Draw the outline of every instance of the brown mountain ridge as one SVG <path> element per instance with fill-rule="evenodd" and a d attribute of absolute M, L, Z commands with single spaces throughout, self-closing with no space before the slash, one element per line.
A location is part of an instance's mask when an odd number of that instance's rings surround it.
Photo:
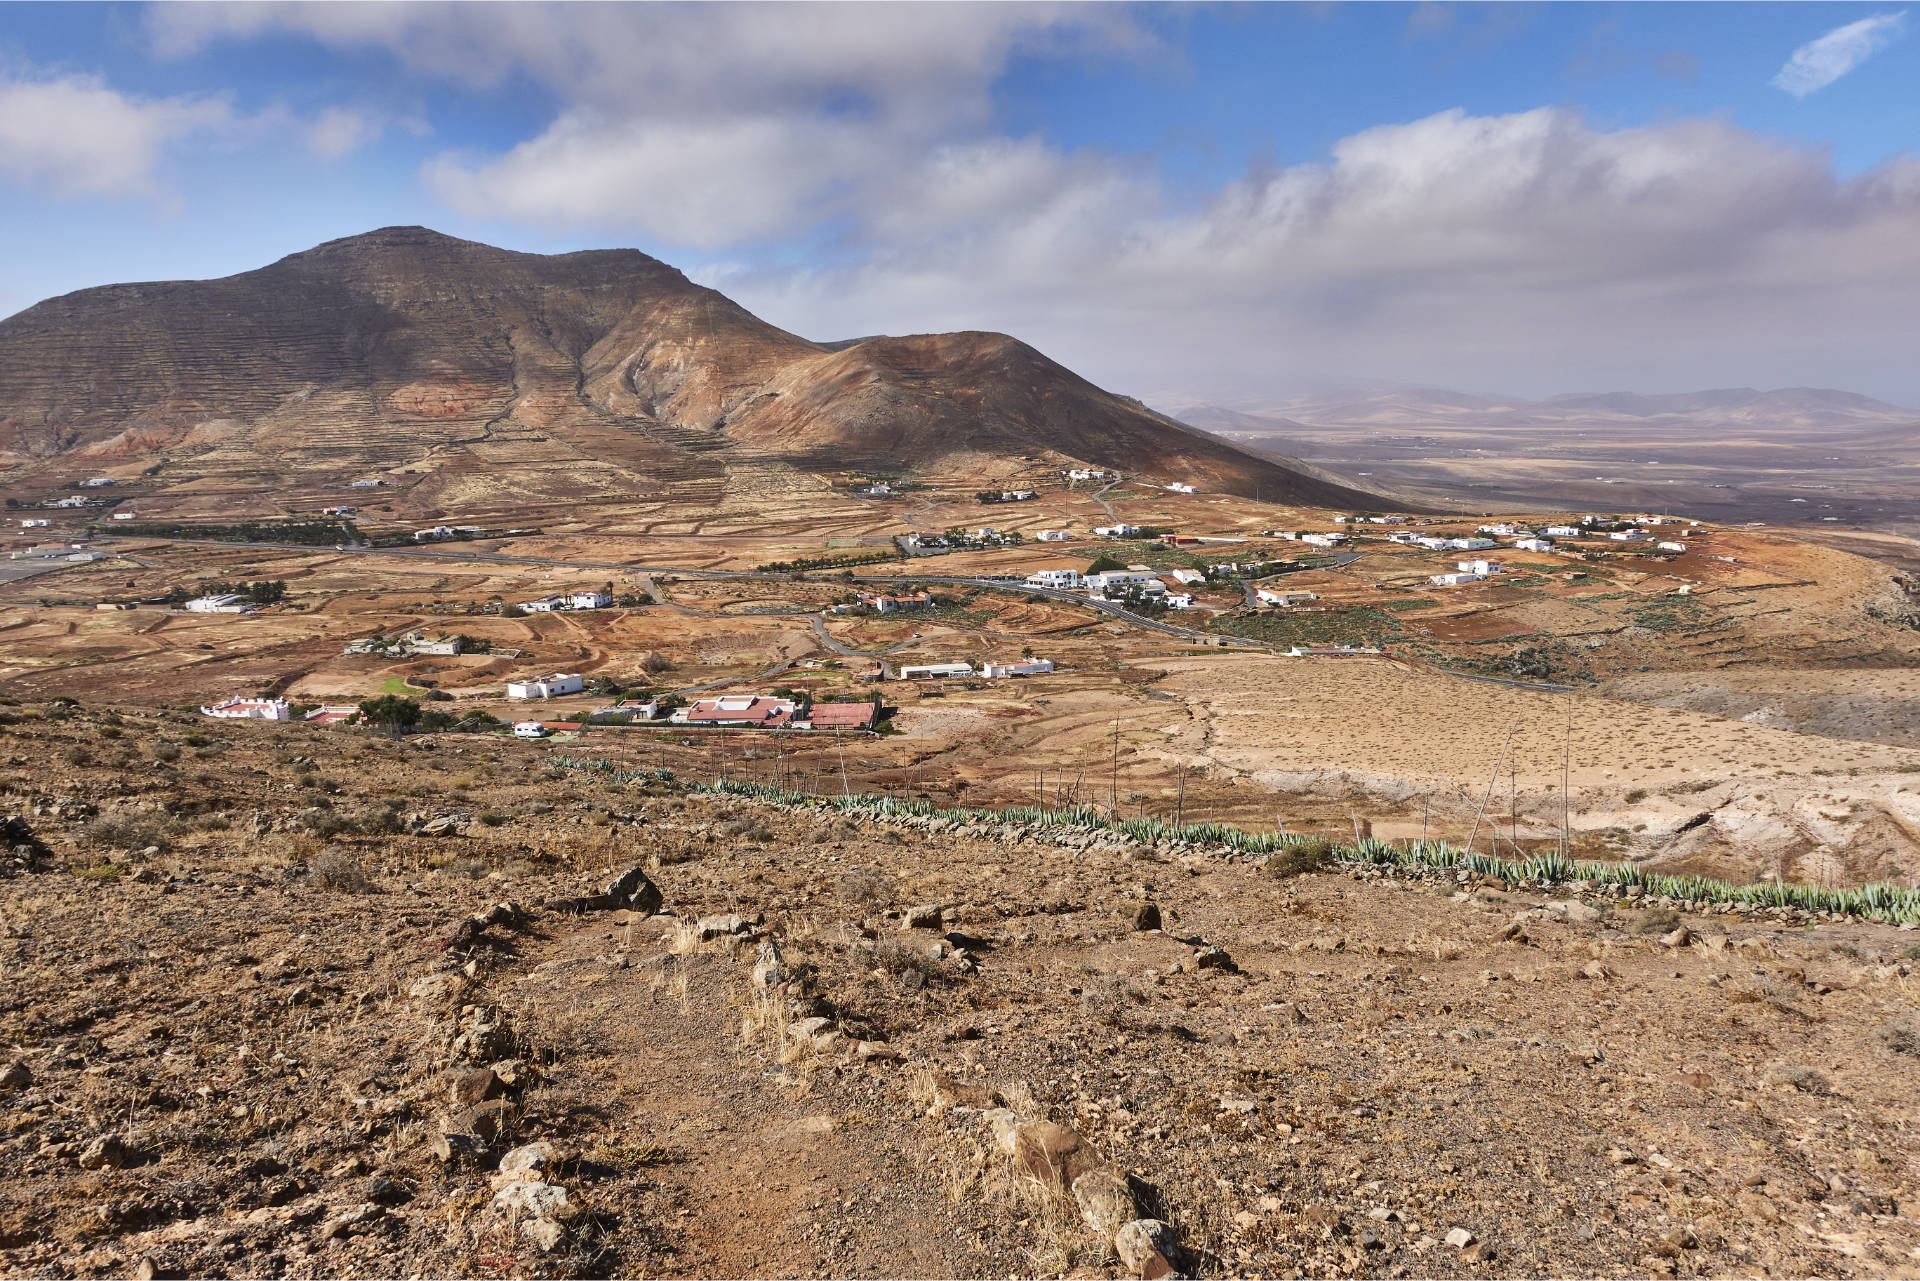
<path fill-rule="evenodd" d="M 761 494 L 779 480 L 858 467 L 992 474 L 1013 461 L 1094 463 L 1146 479 L 1301 503 L 1361 505 L 1372 497 L 1296 460 L 1252 452 L 1102 390 L 1006 334 L 971 332 L 815 343 L 774 327 L 665 264 L 631 249 L 540 255 L 503 250 L 414 227 L 394 227 L 327 243 L 257 270 L 217 280 L 105 286 L 50 299 L 0 322 L 0 461 L 12 465 L 11 485 L 154 468 L 151 484 L 163 494 L 265 494 L 285 503 L 330 492 L 352 479 L 393 478 L 429 508 L 502 506 L 529 500 L 675 499 L 714 506 L 748 474 Z"/>

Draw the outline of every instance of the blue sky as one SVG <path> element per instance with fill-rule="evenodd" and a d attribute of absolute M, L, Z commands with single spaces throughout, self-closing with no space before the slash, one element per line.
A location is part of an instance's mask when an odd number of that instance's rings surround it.
<path fill-rule="evenodd" d="M 1199 399 L 1251 404 L 1362 379 L 1517 392 L 1814 383 L 1920 404 L 1920 374 L 1902 347 L 1920 314 L 1920 41 L 1898 5 L 1645 5 L 801 6 L 10 5 L 0 9 L 0 232 L 9 248 L 0 313 L 92 283 L 230 274 L 333 237 L 405 222 L 534 252 L 631 244 L 672 262 L 780 324 L 814 337 L 967 327 L 1011 331 L 1107 385 L 1165 403 Z"/>

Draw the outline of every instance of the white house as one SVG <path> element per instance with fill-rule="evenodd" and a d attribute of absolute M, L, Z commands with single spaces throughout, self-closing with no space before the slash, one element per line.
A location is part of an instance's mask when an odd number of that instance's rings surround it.
<path fill-rule="evenodd" d="M 1449 548 L 1452 544 L 1452 540 L 1442 537 L 1430 535 L 1420 535 L 1412 539 L 1413 544 L 1428 550 L 1443 550 Z"/>
<path fill-rule="evenodd" d="M 1535 537 L 1518 539 L 1514 546 L 1519 550 L 1545 553 L 1554 551 L 1554 544 L 1549 540 Z"/>
<path fill-rule="evenodd" d="M 954 678 L 974 675 L 970 664 L 965 662 L 950 662 L 946 663 L 903 666 L 898 669 L 900 679 L 905 680 Z"/>
<path fill-rule="evenodd" d="M 1685 552 L 1688 546 L 1682 542 L 1670 540 L 1663 540 L 1656 543 L 1656 547 L 1663 550 L 1668 550 L 1678 552 Z"/>
<path fill-rule="evenodd" d="M 1069 469 L 1065 473 L 1069 479 L 1074 481 L 1087 480 L 1106 477 L 1109 473 L 1101 469 Z"/>
<path fill-rule="evenodd" d="M 1481 575 L 1467 571 L 1444 573 L 1432 576 L 1429 580 L 1430 584 L 1438 586 L 1453 586 L 1480 581 Z"/>
<path fill-rule="evenodd" d="M 1055 671 L 1055 666 L 1051 660 L 1036 658 L 1004 663 L 984 662 L 981 671 L 981 675 L 995 679 L 1043 674 Z"/>
<path fill-rule="evenodd" d="M 88 501 L 84 496 L 74 495 L 56 500 L 52 505 L 57 508 L 68 509 L 85 507 Z"/>
<path fill-rule="evenodd" d="M 1049 589 L 1070 590 L 1080 588 L 1082 581 L 1082 577 L 1078 570 L 1068 569 L 1045 569 L 1029 574 L 1025 580 L 1028 584 Z"/>
<path fill-rule="evenodd" d="M 1131 536 L 1138 533 L 1138 527 L 1122 523 L 1104 527 L 1097 527 L 1092 531 L 1096 536 L 1116 538 Z"/>
<path fill-rule="evenodd" d="M 1187 494 L 1195 493 L 1196 489 L 1192 484 L 1176 483 L 1169 483 L 1165 488 L 1172 492 Z"/>
<path fill-rule="evenodd" d="M 1471 536 L 1448 539 L 1445 545 L 1451 549 L 1472 551 L 1490 548 L 1497 546 L 1496 541 L 1490 538 Z"/>
<path fill-rule="evenodd" d="M 1317 600 L 1317 595 L 1309 591 L 1279 591 L 1268 589 L 1256 589 L 1256 596 L 1260 603 L 1280 607 L 1289 607 L 1296 604 Z"/>
<path fill-rule="evenodd" d="M 110 477 L 94 477 L 81 482 L 84 487 L 101 487 L 110 486 L 116 483 L 114 478 Z"/>
<path fill-rule="evenodd" d="M 1021 489 L 1023 490 L 1002 491 L 999 498 L 1003 502 L 1013 502 L 1030 500 L 1037 497 L 1036 491 Z"/>
<path fill-rule="evenodd" d="M 1630 529 L 1610 531 L 1607 536 L 1610 540 L 1626 542 L 1643 541 L 1651 536 L 1644 530 L 1630 527 Z"/>
<path fill-rule="evenodd" d="M 1199 571 L 1187 569 L 1176 569 L 1171 572 L 1171 577 L 1183 585 L 1194 585 L 1203 584 L 1206 580 L 1205 574 Z"/>
<path fill-rule="evenodd" d="M 643 700 L 621 700 L 613 704 L 593 709 L 588 719 L 600 721 L 622 716 L 637 721 L 651 721 L 659 718 L 659 698 Z"/>
<path fill-rule="evenodd" d="M 554 612 L 564 608 L 566 597 L 559 595 L 553 595 L 521 602 L 518 607 L 526 612 Z"/>
<path fill-rule="evenodd" d="M 1164 598 L 1164 603 L 1169 609 L 1188 610 L 1196 607 L 1197 603 L 1195 596 L 1187 593 L 1169 593 Z"/>
<path fill-rule="evenodd" d="M 41 519 L 23 519 L 20 523 L 23 528 L 41 528 L 50 527 L 51 523 L 49 519 L 39 518 Z"/>
<path fill-rule="evenodd" d="M 514 723 L 513 729 L 514 735 L 519 738 L 530 739 L 546 738 L 548 731 L 540 721 L 527 720 Z"/>
<path fill-rule="evenodd" d="M 185 603 L 184 607 L 188 612 L 209 613 L 244 613 L 252 611 L 253 606 L 246 598 L 238 594 L 229 593 L 192 599 Z"/>
<path fill-rule="evenodd" d="M 455 533 L 453 527 L 442 525 L 414 531 L 412 536 L 415 541 L 443 540 L 452 538 Z"/>
<path fill-rule="evenodd" d="M 1069 531 L 1061 530 L 1045 530 L 1039 531 L 1036 537 L 1038 541 L 1049 542 L 1060 542 L 1069 541 L 1072 536 Z"/>
<path fill-rule="evenodd" d="M 585 610 L 605 608 L 612 604 L 612 596 L 598 589 L 572 593 L 567 598 L 567 608 L 578 610 Z"/>
<path fill-rule="evenodd" d="M 1158 581 L 1150 571 L 1112 570 L 1084 576 L 1083 583 L 1092 593 L 1103 593 L 1112 588 L 1124 588 Z"/>
<path fill-rule="evenodd" d="M 1329 533 L 1325 534 L 1308 534 L 1302 535 L 1299 541 L 1312 545 L 1329 548 L 1337 546 L 1348 541 L 1348 536 L 1341 533 Z"/>
<path fill-rule="evenodd" d="M 580 674 L 554 674 L 543 677 L 509 682 L 507 686 L 507 698 L 514 699 L 549 698 L 579 692 L 583 689 L 583 680 Z"/>
<path fill-rule="evenodd" d="M 111 519 L 117 521 L 127 521 L 137 519 L 137 513 L 130 511 L 122 511 L 111 514 Z"/>
<path fill-rule="evenodd" d="M 1457 568 L 1460 572 L 1473 574 L 1479 577 L 1486 577 L 1503 573 L 1503 567 L 1501 562 L 1478 559 L 1457 561 Z"/>
<path fill-rule="evenodd" d="M 284 700 L 245 698 L 236 697 L 216 705 L 199 707 L 205 716 L 226 719 L 252 719 L 276 721 L 287 721 L 291 719 L 290 705 Z"/>
<path fill-rule="evenodd" d="M 1549 537 L 1566 538 L 1576 538 L 1581 536 L 1582 530 L 1576 526 L 1562 524 L 1548 527 L 1545 532 Z"/>

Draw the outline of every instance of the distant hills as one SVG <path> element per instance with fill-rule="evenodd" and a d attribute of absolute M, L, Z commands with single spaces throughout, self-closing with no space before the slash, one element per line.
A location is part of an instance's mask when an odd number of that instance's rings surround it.
<path fill-rule="evenodd" d="M 105 286 L 48 300 L 0 322 L 0 460 L 14 489 L 82 474 L 146 472 L 150 491 L 305 499 L 369 476 L 407 487 L 418 509 L 572 500 L 665 499 L 697 504 L 775 493 L 799 474 L 874 468 L 1002 474 L 1023 464 L 1090 463 L 1150 479 L 1305 503 L 1352 505 L 1369 496 L 1307 465 L 1233 444 L 1097 387 L 1007 334 L 966 332 L 816 343 L 780 329 L 641 252 L 615 249 L 549 256 L 512 252 L 414 227 L 394 227 L 327 243 L 251 272 L 217 280 Z"/>
<path fill-rule="evenodd" d="M 1920 412 L 1845 391 L 1797 387 L 1768 390 L 1736 388 L 1667 394 L 1620 392 L 1563 394 L 1536 401 L 1429 388 L 1368 389 L 1229 407 L 1201 403 L 1171 407 L 1169 412 L 1184 421 L 1213 431 L 1273 433 L 1284 437 L 1291 428 L 1335 426 L 1410 428 L 1429 426 L 1548 427 L 1559 425 L 1585 427 L 1749 427 L 1767 430 L 1870 430 L 1920 421 Z"/>

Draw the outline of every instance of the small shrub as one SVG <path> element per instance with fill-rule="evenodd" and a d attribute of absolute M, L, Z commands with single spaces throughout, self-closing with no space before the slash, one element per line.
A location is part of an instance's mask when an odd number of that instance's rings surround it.
<path fill-rule="evenodd" d="M 91 753 L 85 746 L 75 745 L 66 751 L 64 758 L 68 764 L 78 767 L 83 767 L 92 763 L 93 757 Z"/>
<path fill-rule="evenodd" d="M 477 817 L 479 822 L 490 828 L 502 826 L 506 821 L 506 816 L 497 812 L 488 811 L 480 813 Z"/>
<path fill-rule="evenodd" d="M 1882 1025 L 1875 1030 L 1875 1037 L 1885 1049 L 1893 1053 L 1910 1056 L 1920 1056 L 1920 1022 L 1912 1019 Z"/>
<path fill-rule="evenodd" d="M 98 735 L 101 739 L 110 741 L 120 739 L 123 735 L 123 731 L 115 725 L 105 725 L 98 730 Z"/>
<path fill-rule="evenodd" d="M 944 979 L 944 971 L 940 965 L 912 942 L 889 938 L 881 940 L 874 952 L 875 965 L 887 974 L 900 978 L 907 987 L 918 987 Z"/>
<path fill-rule="evenodd" d="M 1144 1003 L 1146 998 L 1139 988 L 1122 976 L 1106 974 L 1088 983 L 1082 990 L 1081 1000 L 1083 1008 L 1094 1021 L 1103 1026 L 1118 1028 L 1124 1026 L 1127 1014 L 1133 1006 Z"/>
<path fill-rule="evenodd" d="M 1804 1064 L 1788 1063 L 1777 1065 L 1769 1071 L 1768 1078 L 1772 1083 L 1787 1086 L 1804 1093 L 1823 1095 L 1832 1093 L 1830 1078 L 1820 1070 Z"/>
<path fill-rule="evenodd" d="M 1680 926 L 1681 918 L 1675 910 L 1664 908 L 1654 908 L 1643 913 L 1635 923 L 1634 929 L 1637 934 L 1645 935 L 1669 933 Z"/>
<path fill-rule="evenodd" d="M 472 858 L 458 859 L 448 868 L 449 874 L 470 880 L 479 880 L 486 877 L 489 869 L 483 860 Z"/>
<path fill-rule="evenodd" d="M 353 830 L 354 826 L 350 821 L 330 808 L 312 807 L 300 812 L 299 820 L 304 830 L 317 837 L 332 837 Z"/>
<path fill-rule="evenodd" d="M 1274 852 L 1269 858 L 1265 868 L 1267 875 L 1278 878 L 1289 877 L 1319 870 L 1333 861 L 1334 845 L 1329 838 L 1317 837 L 1288 845 Z"/>
<path fill-rule="evenodd" d="M 890 903 L 894 895 L 893 881 L 877 868 L 863 867 L 850 870 L 839 878 L 839 892 L 845 897 L 857 902 L 885 905 Z"/>
<path fill-rule="evenodd" d="M 365 894 L 372 892 L 373 885 L 361 865 L 343 850 L 329 848 L 309 864 L 309 880 L 317 887 L 342 893 Z"/>
<path fill-rule="evenodd" d="M 151 753 L 155 760 L 170 763 L 177 760 L 180 755 L 180 747 L 171 743 L 161 742 L 153 745 L 151 749 Z"/>
<path fill-rule="evenodd" d="M 361 817 L 356 824 L 360 831 L 367 834 L 395 834 L 402 830 L 403 825 L 399 809 L 390 802 L 370 811 Z"/>
<path fill-rule="evenodd" d="M 1634 788 L 1625 793 L 1624 800 L 1626 804 L 1635 804 L 1645 799 L 1648 794 L 1645 788 Z"/>
<path fill-rule="evenodd" d="M 73 875 L 79 879 L 98 881 L 116 880 L 126 873 L 126 865 L 107 862 L 89 866 L 75 864 L 71 869 Z"/>
<path fill-rule="evenodd" d="M 138 850 L 154 846 L 165 852 L 170 846 L 171 828 L 170 822 L 144 817 L 107 816 L 95 819 L 84 830 L 90 844 L 100 845 L 129 850 Z"/>
<path fill-rule="evenodd" d="M 208 746 L 211 740 L 202 734 L 196 732 L 185 735 L 180 741 L 187 747 L 200 748 Z"/>

